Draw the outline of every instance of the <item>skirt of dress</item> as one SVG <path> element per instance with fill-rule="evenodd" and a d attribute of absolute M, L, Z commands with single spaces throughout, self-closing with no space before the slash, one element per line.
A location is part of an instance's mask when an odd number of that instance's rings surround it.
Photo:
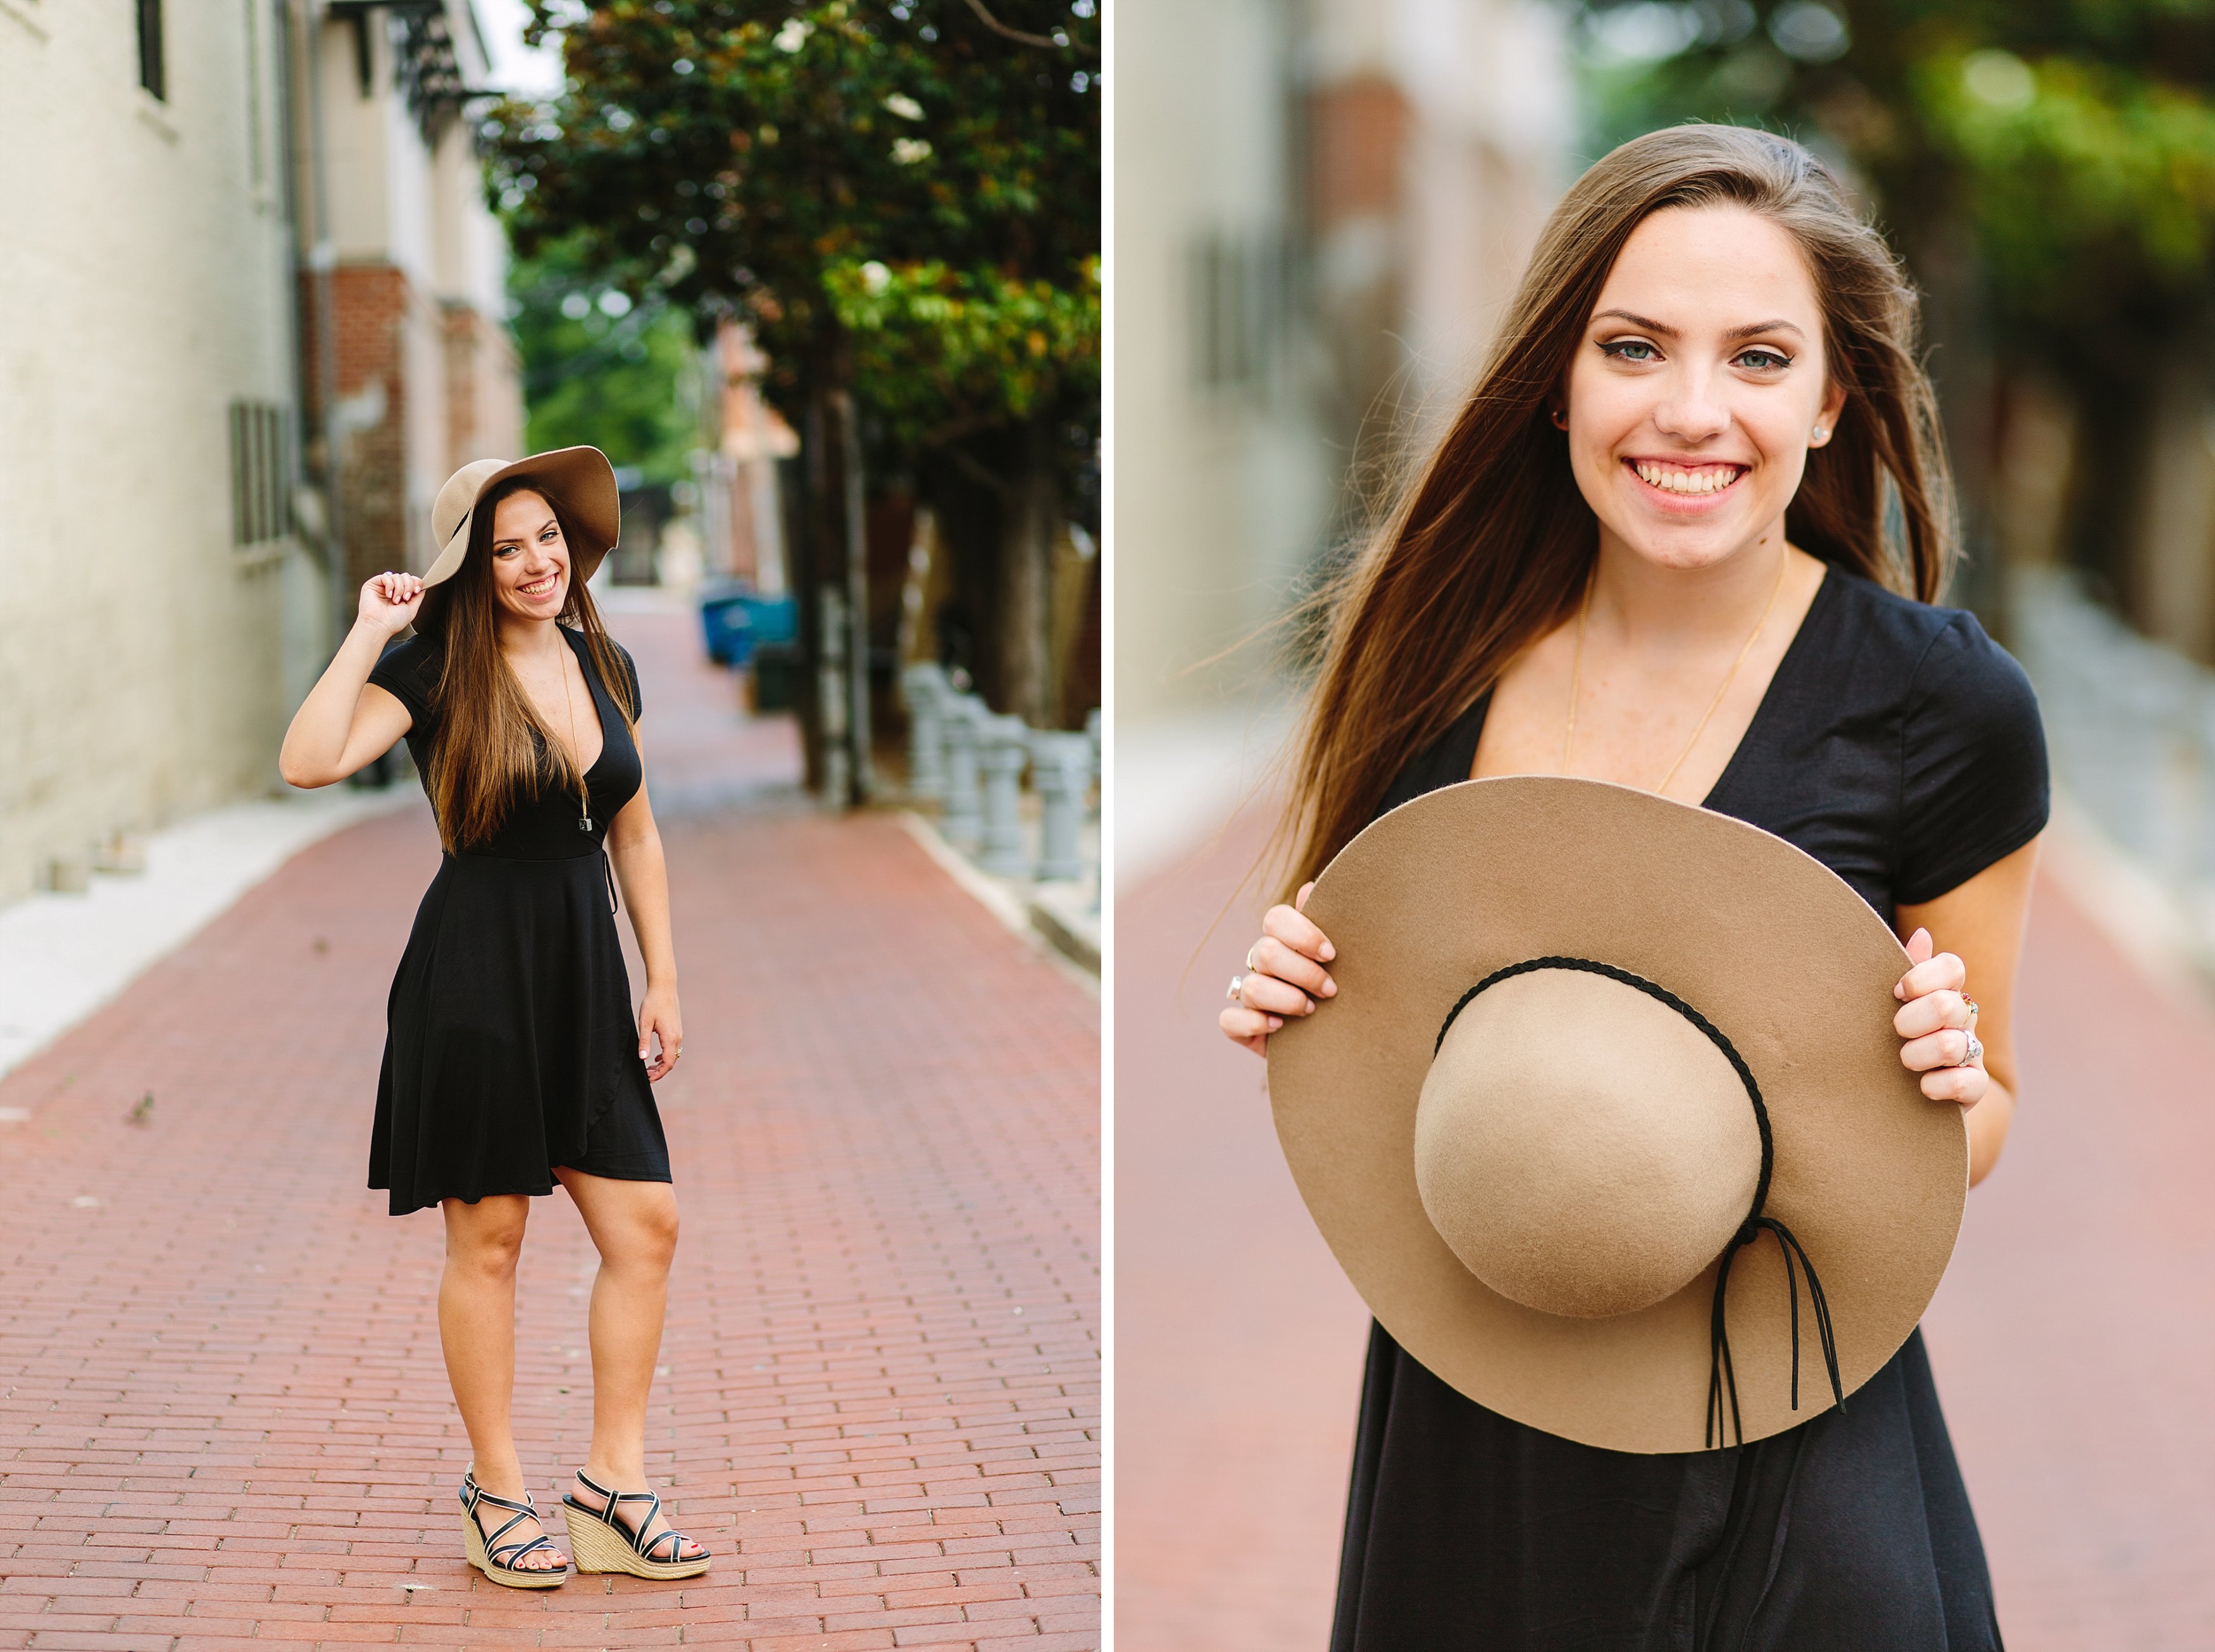
<path fill-rule="evenodd" d="M 667 1147 L 638 1047 L 627 975 L 610 900 L 604 857 L 598 853 L 554 861 L 448 855 L 422 900 L 389 996 L 387 1035 L 371 1141 L 369 1187 L 390 1189 L 391 1213 L 402 1215 L 453 1197 L 472 1203 L 489 1194 L 549 1194 L 557 1165 L 620 1179 L 671 1181 Z"/>
<path fill-rule="evenodd" d="M 1998 1652 L 2001 1645 L 1984 1552 L 1939 1406 L 1919 1331 L 1839 1409 L 1749 1446 L 1699 1453 L 1640 1456 L 1583 1446 L 1515 1422 L 1468 1400 L 1373 1326 L 1358 1434 L 1331 1652 Z"/>

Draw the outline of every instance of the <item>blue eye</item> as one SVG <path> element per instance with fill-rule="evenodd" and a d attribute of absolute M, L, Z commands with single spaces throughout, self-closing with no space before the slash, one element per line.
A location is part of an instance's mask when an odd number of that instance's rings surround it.
<path fill-rule="evenodd" d="M 1658 359 L 1658 353 L 1650 343 L 1639 340 L 1623 340 L 1603 343 L 1599 347 L 1603 353 L 1616 359 L 1641 364 Z"/>
<path fill-rule="evenodd" d="M 1749 365 L 1757 371 L 1767 372 L 1781 370 L 1792 365 L 1789 358 L 1776 352 L 1764 349 L 1752 349 L 1741 353 L 1736 359 L 1739 363 Z"/>

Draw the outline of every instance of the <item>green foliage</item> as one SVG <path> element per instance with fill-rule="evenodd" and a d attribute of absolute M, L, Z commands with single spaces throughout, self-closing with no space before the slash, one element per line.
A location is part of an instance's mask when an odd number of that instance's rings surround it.
<path fill-rule="evenodd" d="M 1098 259 L 1084 261 L 1082 286 L 1065 288 L 1043 280 L 1021 281 L 987 269 L 960 273 L 935 260 L 893 267 L 878 261 L 833 263 L 825 273 L 826 292 L 841 325 L 850 335 L 860 382 L 896 441 L 914 447 L 933 446 L 965 433 L 959 422 L 948 423 L 948 409 L 988 410 L 993 420 L 1022 421 L 1071 398 L 1098 403 L 1101 310 Z"/>
<path fill-rule="evenodd" d="M 1967 55 L 1936 57 L 1917 64 L 1915 91 L 1929 126 L 1969 181 L 1962 194 L 1997 287 L 2015 310 L 2056 321 L 2121 271 L 2187 303 L 2202 290 L 2215 266 L 2215 104 L 2185 92 L 2095 64 L 2056 57 L 2034 67 L 2010 53 L 1990 48 Z"/>
<path fill-rule="evenodd" d="M 573 19 L 557 0 L 534 0 L 534 37 L 559 22 L 568 84 L 549 107 L 503 104 L 484 127 L 494 187 L 518 246 L 529 253 L 561 241 L 596 275 L 707 316 L 730 312 L 750 322 L 773 363 L 769 394 L 795 415 L 807 380 L 855 383 L 866 403 L 918 438 L 1020 418 L 1041 396 L 1097 384 L 1097 329 L 1071 316 L 1096 300 L 1099 234 L 1098 48 L 1094 0 L 604 0 Z M 884 294 L 868 292 L 857 273 L 871 264 L 902 273 Z M 1043 359 L 1031 349 L 1033 331 L 1049 340 Z"/>
<path fill-rule="evenodd" d="M 529 451 L 578 445 L 598 445 L 618 465 L 635 466 L 649 483 L 671 483 L 689 476 L 689 452 L 697 443 L 696 359 L 690 316 L 656 296 L 640 304 L 622 289 L 591 277 L 580 265 L 573 243 L 548 243 L 536 258 L 519 260 L 512 267 L 509 286 L 526 399 Z"/>

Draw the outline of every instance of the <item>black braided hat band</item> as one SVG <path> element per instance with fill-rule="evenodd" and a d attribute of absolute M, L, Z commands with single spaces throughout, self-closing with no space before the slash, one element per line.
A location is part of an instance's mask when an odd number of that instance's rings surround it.
<path fill-rule="evenodd" d="M 1790 1300 L 1791 1409 L 1798 1409 L 1799 1349 L 1799 1272 L 1805 1272 L 1813 1314 L 1835 1403 L 1843 1411 L 1844 1402 L 1832 1317 L 1825 1293 L 1805 1248 L 1782 1220 L 1764 1213 L 1774 1164 L 1774 1141 L 1766 1107 L 1750 1067 L 1725 1035 L 1695 1008 L 1660 985 L 1629 971 L 1596 961 L 1567 956 L 1546 956 L 1525 961 L 1498 969 L 1463 993 L 1447 1013 L 1434 1042 L 1434 1058 L 1458 1014 L 1481 993 L 1503 980 L 1543 969 L 1576 970 L 1599 975 L 1640 990 L 1680 1014 L 1707 1036 L 1727 1059 L 1744 1085 L 1755 1116 L 1762 1153 L 1757 1185 L 1748 1215 L 1721 1252 L 1711 1312 L 1710 1378 L 1704 1440 L 1709 1447 L 1727 1444 L 1726 1422 L 1745 1444 L 1734 1372 L 1728 1345 L 1726 1309 L 1727 1282 L 1734 1256 L 1766 1230 L 1775 1234 L 1786 1270 Z"/>

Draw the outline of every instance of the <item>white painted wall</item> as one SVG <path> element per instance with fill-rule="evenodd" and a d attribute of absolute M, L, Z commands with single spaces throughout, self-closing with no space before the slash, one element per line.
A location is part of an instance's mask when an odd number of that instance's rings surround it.
<path fill-rule="evenodd" d="M 91 842 L 268 789 L 285 713 L 284 562 L 301 554 L 288 544 L 244 555 L 232 547 L 227 403 L 240 396 L 289 406 L 294 398 L 287 243 L 272 126 L 258 168 L 252 143 L 254 99 L 273 115 L 276 52 L 265 33 L 257 52 L 242 0 L 168 8 L 168 101 L 139 89 L 132 8 L 0 0 L 0 900 L 22 894 L 50 858 L 82 858 Z"/>

